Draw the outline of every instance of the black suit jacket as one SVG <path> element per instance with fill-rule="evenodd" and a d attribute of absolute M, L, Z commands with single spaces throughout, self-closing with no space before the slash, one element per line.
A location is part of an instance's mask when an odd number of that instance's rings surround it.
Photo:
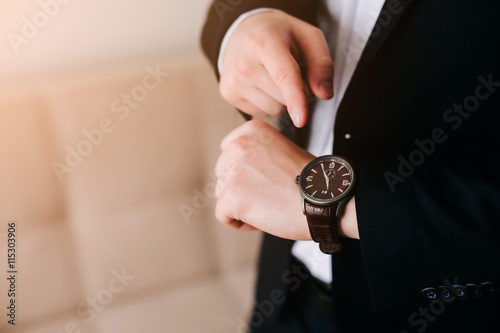
<path fill-rule="evenodd" d="M 496 0 L 400 0 L 386 2 L 339 108 L 335 126 L 334 153 L 348 157 L 353 161 L 359 177 L 355 198 L 361 241 L 350 241 L 346 250 L 332 256 L 334 271 L 334 292 L 340 313 L 339 322 L 349 328 L 345 332 L 363 331 L 376 327 L 385 332 L 407 330 L 412 333 L 424 328 L 427 332 L 482 331 L 494 324 L 500 330 L 495 317 L 500 311 L 496 287 L 480 286 L 486 282 L 500 283 L 500 1 Z M 215 66 L 221 42 L 226 30 L 240 14 L 257 7 L 275 7 L 314 24 L 318 13 L 324 9 L 320 1 L 279 0 L 267 1 L 216 1 L 210 10 L 202 38 L 204 51 Z M 292 243 L 266 235 L 261 256 L 257 301 L 268 299 L 271 292 L 292 283 L 287 276 L 288 262 L 284 259 Z M 485 295 L 474 299 L 474 285 L 465 290 L 467 298 L 445 302 L 446 308 L 435 320 L 423 319 L 418 309 L 428 307 L 437 290 L 437 300 L 446 300 L 447 291 L 439 286 L 476 284 Z"/>

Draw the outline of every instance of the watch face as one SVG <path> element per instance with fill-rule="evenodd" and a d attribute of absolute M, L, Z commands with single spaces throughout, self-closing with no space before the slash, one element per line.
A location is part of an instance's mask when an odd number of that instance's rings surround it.
<path fill-rule="evenodd" d="M 305 167 L 300 176 L 300 187 L 302 194 L 306 197 L 308 201 L 321 205 L 327 205 L 338 201 L 346 196 L 352 189 L 354 181 L 354 171 L 350 164 L 342 158 L 334 156 L 324 156 L 314 160 Z"/>

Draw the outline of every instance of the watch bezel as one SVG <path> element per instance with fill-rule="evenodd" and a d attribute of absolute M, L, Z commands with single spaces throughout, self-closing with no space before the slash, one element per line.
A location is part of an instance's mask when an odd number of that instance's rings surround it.
<path fill-rule="evenodd" d="M 345 158 L 341 156 L 333 155 L 324 155 L 316 158 L 307 164 L 303 169 L 300 174 L 298 179 L 298 183 L 301 194 L 302 197 L 309 202 L 321 206 L 328 206 L 337 203 L 350 196 L 352 192 L 355 185 L 356 178 L 356 174 L 351 162 L 350 162 Z M 337 160 L 334 162 L 338 162 L 349 168 L 352 174 L 351 180 L 351 185 L 345 192 L 340 195 L 330 199 L 321 199 L 315 198 L 309 195 L 304 189 L 303 179 L 305 178 L 311 168 L 319 163 L 324 160 L 333 160 L 331 159 Z"/>

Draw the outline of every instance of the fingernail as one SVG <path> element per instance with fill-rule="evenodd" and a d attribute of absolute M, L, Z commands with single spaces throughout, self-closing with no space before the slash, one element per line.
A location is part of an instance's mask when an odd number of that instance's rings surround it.
<path fill-rule="evenodd" d="M 323 93 L 326 97 L 332 97 L 333 93 L 333 86 L 331 82 L 327 81 L 324 81 L 320 83 L 320 88 Z"/>
<path fill-rule="evenodd" d="M 302 122 L 302 112 L 297 108 L 296 108 L 292 110 L 293 117 L 295 120 L 295 125 L 298 127 Z"/>

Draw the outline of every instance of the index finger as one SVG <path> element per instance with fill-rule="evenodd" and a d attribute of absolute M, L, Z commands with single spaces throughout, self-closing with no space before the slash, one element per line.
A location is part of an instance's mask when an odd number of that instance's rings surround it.
<path fill-rule="evenodd" d="M 263 65 L 269 73 L 272 79 L 281 92 L 284 99 L 291 118 L 296 127 L 303 127 L 307 121 L 307 101 L 304 90 L 304 84 L 299 66 L 296 60 L 291 53 L 289 47 L 284 44 L 279 42 L 269 44 L 262 56 L 261 60 Z"/>

